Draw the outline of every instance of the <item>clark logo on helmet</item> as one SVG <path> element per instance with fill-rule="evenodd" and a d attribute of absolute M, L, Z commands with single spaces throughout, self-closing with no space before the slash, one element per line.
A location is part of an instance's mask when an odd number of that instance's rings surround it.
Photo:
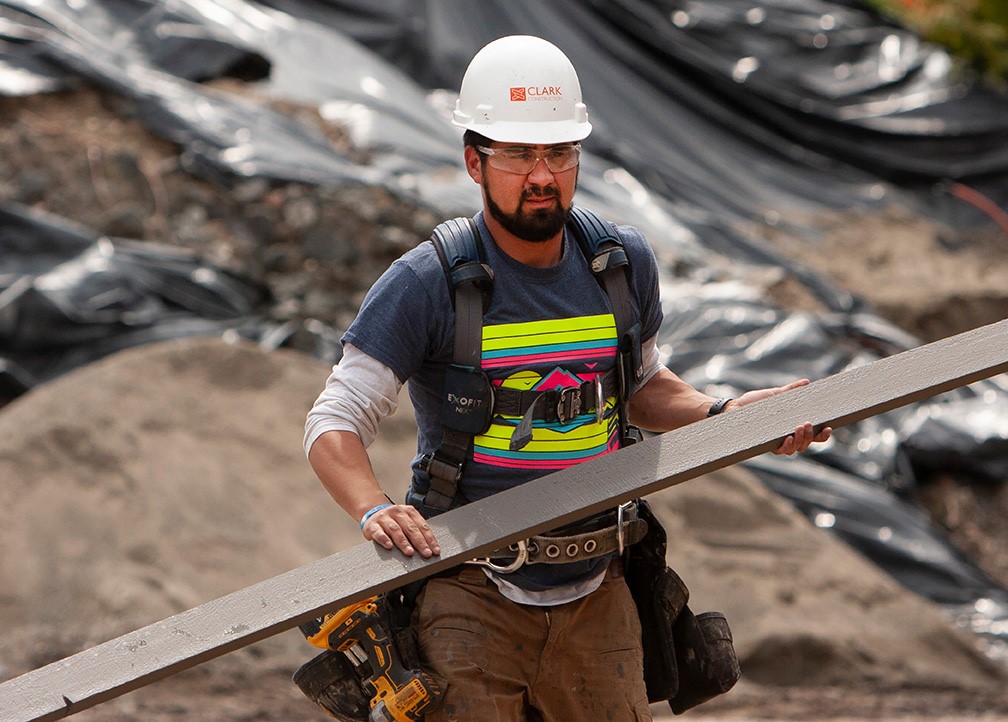
<path fill-rule="evenodd" d="M 562 98 L 563 94 L 561 88 L 556 86 L 530 86 L 526 87 L 510 87 L 510 101 L 522 101 L 542 99 L 551 99 Z"/>

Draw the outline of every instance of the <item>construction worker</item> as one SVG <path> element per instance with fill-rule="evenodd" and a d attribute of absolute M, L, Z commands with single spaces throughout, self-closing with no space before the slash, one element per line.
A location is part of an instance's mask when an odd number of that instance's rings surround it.
<path fill-rule="evenodd" d="M 656 339 L 661 319 L 656 258 L 641 233 L 630 226 L 613 227 L 627 258 L 633 332 L 619 336 L 611 299 L 593 275 L 568 226 L 578 175 L 580 144 L 592 130 L 574 66 L 556 46 L 533 36 L 511 36 L 489 43 L 470 61 L 452 122 L 464 129 L 464 167 L 482 190 L 483 208 L 473 219 L 485 267 L 492 269 L 492 291 L 485 300 L 475 370 L 456 364 L 455 336 L 460 327 L 444 265 L 432 243 L 422 243 L 394 263 L 372 288 L 343 339 L 344 354 L 307 419 L 305 443 L 310 464 L 333 499 L 360 523 L 364 538 L 407 555 L 436 556 L 441 552 L 427 517 L 618 448 L 629 441 L 630 423 L 652 431 L 667 431 L 806 384 L 804 379 L 781 387 L 750 391 L 734 399 L 715 399 L 691 387 L 659 362 Z M 523 559 L 466 565 L 428 582 L 417 601 L 414 619 L 424 665 L 448 683 L 443 702 L 426 720 L 502 721 L 651 720 L 642 672 L 641 627 L 612 542 L 622 521 L 611 513 L 562 531 L 583 541 L 566 563 L 531 563 L 532 543 Z M 379 421 L 395 411 L 399 389 L 407 381 L 418 424 L 418 450 L 405 503 L 391 501 L 376 481 L 366 449 L 376 436 Z M 808 422 L 786 437 L 775 453 L 790 455 L 829 439 L 830 429 L 816 433 Z M 447 417 L 481 408 L 485 418 L 469 433 L 446 433 Z M 632 393 L 621 394 L 613 372 L 633 357 Z"/>

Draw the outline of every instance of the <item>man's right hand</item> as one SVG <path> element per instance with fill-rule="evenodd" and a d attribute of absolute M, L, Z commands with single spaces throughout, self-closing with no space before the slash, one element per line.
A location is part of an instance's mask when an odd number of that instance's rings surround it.
<path fill-rule="evenodd" d="M 396 504 L 375 512 L 365 522 L 362 528 L 363 537 L 389 549 L 398 548 L 405 556 L 412 556 L 417 550 L 425 559 L 440 554 L 440 548 L 428 522 L 413 506 L 406 504 Z"/>

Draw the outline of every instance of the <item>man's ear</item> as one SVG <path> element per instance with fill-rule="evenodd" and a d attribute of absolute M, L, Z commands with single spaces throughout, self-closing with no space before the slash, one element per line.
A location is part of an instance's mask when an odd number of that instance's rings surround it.
<path fill-rule="evenodd" d="M 472 146 L 467 145 L 464 150 L 464 154 L 466 168 L 471 178 L 478 184 L 482 184 L 482 161 L 481 154 Z"/>

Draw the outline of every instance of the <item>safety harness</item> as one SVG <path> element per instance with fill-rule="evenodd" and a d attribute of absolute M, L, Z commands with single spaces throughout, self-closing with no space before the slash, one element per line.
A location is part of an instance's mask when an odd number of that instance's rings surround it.
<path fill-rule="evenodd" d="M 495 415 L 522 417 L 509 442 L 512 450 L 521 449 L 530 439 L 533 419 L 564 423 L 583 413 L 594 412 L 601 421 L 606 398 L 616 396 L 622 447 L 639 440 L 639 431 L 627 423 L 627 401 L 643 377 L 640 322 L 634 317 L 629 288 L 629 259 L 613 225 L 590 210 L 575 206 L 571 210 L 568 227 L 611 303 L 619 341 L 617 363 L 612 371 L 576 387 L 545 391 L 495 387 L 481 368 L 483 314 L 487 308 L 492 294 L 494 274 L 485 259 L 476 224 L 471 218 L 455 218 L 436 226 L 431 238 L 443 267 L 455 311 L 455 331 L 452 362 L 446 372 L 442 414 L 443 440 L 438 450 L 421 458 L 419 465 L 429 476 L 430 486 L 424 497 L 425 506 L 444 511 L 460 500 L 458 486 L 474 436 L 487 432 Z"/>

